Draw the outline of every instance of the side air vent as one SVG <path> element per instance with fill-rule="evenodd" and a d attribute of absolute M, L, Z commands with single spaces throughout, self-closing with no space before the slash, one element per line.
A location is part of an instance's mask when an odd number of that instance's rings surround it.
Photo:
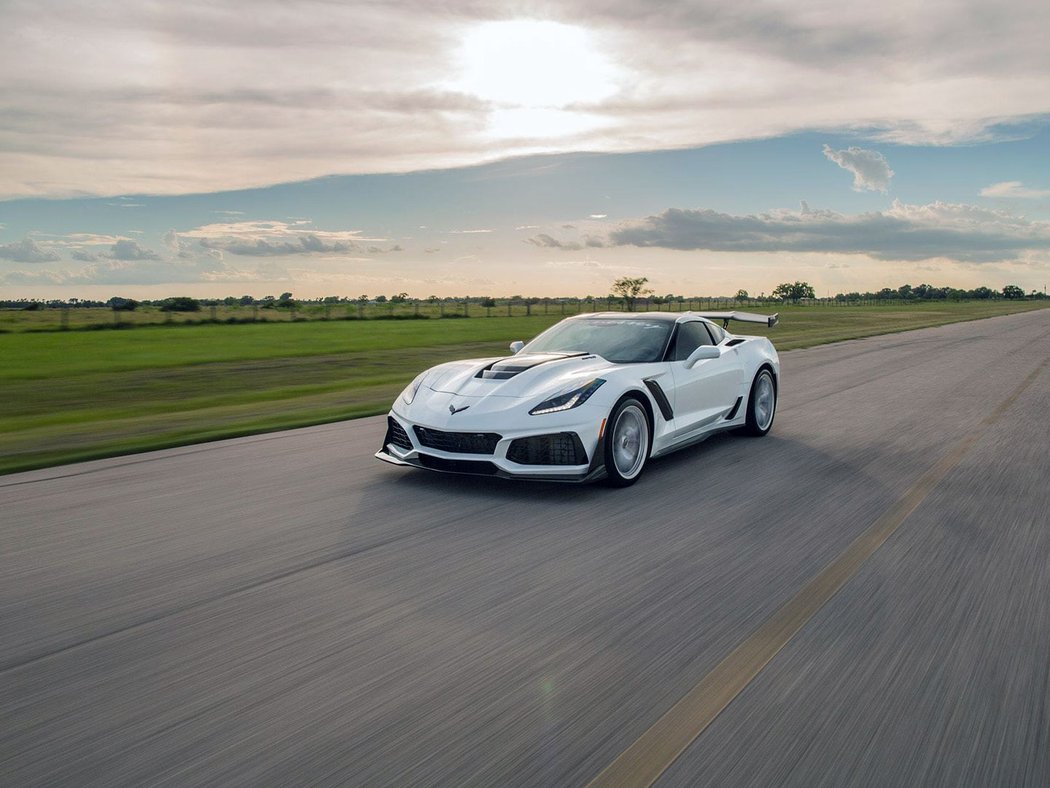
<path fill-rule="evenodd" d="M 668 421 L 672 420 L 674 416 L 673 409 L 665 393 L 655 379 L 644 379 L 643 382 L 654 398 L 664 419 Z"/>
<path fill-rule="evenodd" d="M 735 346 L 743 343 L 747 341 L 747 340 L 739 338 L 734 338 L 725 343 L 727 347 Z"/>
<path fill-rule="evenodd" d="M 735 418 L 742 402 L 743 397 L 738 397 L 736 400 L 734 405 L 730 412 L 725 416 L 725 420 L 731 420 Z"/>

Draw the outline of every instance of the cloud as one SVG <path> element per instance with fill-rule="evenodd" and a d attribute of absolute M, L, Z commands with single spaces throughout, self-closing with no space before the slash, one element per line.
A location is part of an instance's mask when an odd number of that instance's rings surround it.
<path fill-rule="evenodd" d="M 1050 197 L 1050 189 L 1036 189 L 1025 187 L 1021 181 L 1007 181 L 990 185 L 981 190 L 980 195 L 984 197 L 1016 199 L 1038 199 Z"/>
<path fill-rule="evenodd" d="M 494 229 L 464 229 L 462 230 L 451 230 L 447 232 L 450 234 L 483 234 L 492 233 Z"/>
<path fill-rule="evenodd" d="M 94 262 L 100 258 L 94 253 L 79 249 L 73 251 L 71 256 L 75 260 L 87 262 Z"/>
<path fill-rule="evenodd" d="M 605 265 L 593 260 L 565 260 L 563 261 L 548 261 L 543 264 L 547 267 L 554 268 L 581 268 L 610 270 L 616 270 L 616 266 Z"/>
<path fill-rule="evenodd" d="M 19 242 L 0 245 L 0 258 L 11 260 L 15 262 L 30 263 L 40 263 L 57 261 L 61 259 L 60 255 L 51 248 L 42 246 L 32 239 L 28 237 Z"/>
<path fill-rule="evenodd" d="M 306 220 L 298 220 L 292 223 L 280 221 L 252 221 L 210 224 L 187 231 L 171 231 L 165 236 L 168 243 L 178 243 L 183 249 L 184 239 L 194 239 L 197 245 L 203 248 L 244 256 L 265 257 L 318 254 L 347 253 L 356 251 L 358 242 L 387 240 L 382 238 L 364 238 L 358 230 L 340 231 L 328 231 L 304 228 L 303 224 L 311 224 Z"/>
<path fill-rule="evenodd" d="M 676 249 L 740 252 L 810 252 L 865 255 L 882 260 L 915 261 L 946 258 L 962 262 L 984 263 L 1020 259 L 1027 250 L 1050 250 L 1050 222 L 1032 221 L 1003 212 L 968 205 L 937 202 L 927 205 L 910 205 L 895 201 L 888 211 L 849 215 L 827 210 L 813 210 L 804 204 L 800 212 L 780 211 L 756 215 L 731 215 L 707 209 L 695 210 L 670 209 L 640 221 L 625 223 L 609 234 L 609 244 Z"/>
<path fill-rule="evenodd" d="M 542 233 L 526 239 L 527 243 L 543 248 L 554 248 L 570 250 L 579 250 L 583 248 L 582 244 L 575 242 L 564 242 L 554 238 L 548 234 Z"/>
<path fill-rule="evenodd" d="M 564 241 L 557 239 L 546 233 L 541 233 L 526 239 L 526 243 L 543 248 L 554 248 L 575 251 L 585 248 L 600 248 L 605 246 L 605 241 L 595 236 L 586 235 L 582 241 Z"/>
<path fill-rule="evenodd" d="M 148 3 L 87 4 L 73 0 L 46 3 L 7 3 L 0 38 L 0 74 L 19 74 L 0 88 L 4 111 L 0 196 L 115 195 L 208 192 L 302 180 L 337 173 L 398 172 L 459 166 L 536 152 L 654 150 L 777 136 L 811 128 L 865 130 L 901 141 L 952 143 L 994 134 L 998 125 L 1050 113 L 1044 32 L 1050 25 L 1050 6 L 1030 1 L 995 6 L 973 0 L 918 6 L 911 0 L 836 5 L 832 14 L 820 3 L 727 4 L 721 0 L 672 0 L 657 5 L 643 0 L 571 0 L 547 6 L 558 23 L 579 29 L 588 48 L 616 66 L 609 85 L 583 91 L 555 114 L 562 127 L 518 128 L 512 137 L 492 134 L 494 120 L 530 109 L 451 85 L 461 81 L 461 43 L 484 23 L 513 17 L 510 5 L 487 2 L 322 3 L 323 13 L 290 14 L 280 0 L 257 0 L 252 7 L 192 0 L 167 5 L 162 16 Z M 148 41 L 151 60 L 165 68 L 142 68 L 141 41 Z M 191 140 L 193 145 L 166 145 L 159 140 Z M 448 85 L 435 84 L 435 75 L 447 75 Z M 346 77 L 351 52 L 354 79 Z"/>
<path fill-rule="evenodd" d="M 277 256 L 320 253 L 352 252 L 357 248 L 351 243 L 338 241 L 334 242 L 326 242 L 316 235 L 302 235 L 293 241 L 275 242 L 257 238 L 254 242 L 241 241 L 201 239 L 200 244 L 207 248 L 244 256 Z"/>
<path fill-rule="evenodd" d="M 123 239 L 115 242 L 110 249 L 110 254 L 106 256 L 114 260 L 123 261 L 132 261 L 159 260 L 160 256 L 154 252 L 141 246 L 134 240 Z"/>
<path fill-rule="evenodd" d="M 192 261 L 151 259 L 131 260 L 120 260 L 110 259 L 100 260 L 75 271 L 14 271 L 0 275 L 0 281 L 7 285 L 60 285 L 64 286 L 105 284 L 112 285 L 150 285 L 258 281 L 261 277 L 259 272 L 233 268 L 214 258 L 203 257 Z M 279 276 L 270 271 L 265 279 L 287 279 L 287 272 L 282 271 Z"/>
<path fill-rule="evenodd" d="M 888 189 L 890 180 L 894 174 L 882 153 L 853 146 L 845 150 L 837 151 L 825 144 L 822 149 L 825 156 L 840 167 L 852 173 L 854 177 L 853 186 L 854 191 L 879 191 L 885 193 Z"/>

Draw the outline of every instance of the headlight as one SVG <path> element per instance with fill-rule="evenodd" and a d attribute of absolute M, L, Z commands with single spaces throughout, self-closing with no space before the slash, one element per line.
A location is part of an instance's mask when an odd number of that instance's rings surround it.
<path fill-rule="evenodd" d="M 602 385 L 607 381 L 603 379 L 594 379 L 582 385 L 556 395 L 542 402 L 529 411 L 531 415 L 538 415 L 569 410 L 583 404 Z"/>
<path fill-rule="evenodd" d="M 401 399 L 407 404 L 411 404 L 422 383 L 429 371 L 429 370 L 418 375 L 404 390 L 401 395 Z"/>

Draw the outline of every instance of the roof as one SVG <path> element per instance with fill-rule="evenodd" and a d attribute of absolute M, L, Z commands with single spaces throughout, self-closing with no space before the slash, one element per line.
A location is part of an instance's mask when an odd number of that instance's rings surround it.
<path fill-rule="evenodd" d="M 606 319 L 663 321 L 664 322 L 675 322 L 692 314 L 688 312 L 600 312 L 588 313 L 584 312 L 571 316 L 574 318 L 587 319 L 591 318 Z M 692 317 L 700 317 L 693 313 Z"/>

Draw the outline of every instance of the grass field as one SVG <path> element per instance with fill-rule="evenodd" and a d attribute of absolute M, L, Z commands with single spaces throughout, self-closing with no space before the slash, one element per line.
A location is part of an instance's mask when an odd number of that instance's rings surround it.
<path fill-rule="evenodd" d="M 422 369 L 441 361 L 466 357 L 505 354 L 510 340 L 530 338 L 562 317 L 553 311 L 529 317 L 397 321 L 369 320 L 138 327 L 133 330 L 0 334 L 0 473 L 362 416 L 384 412 L 403 385 Z M 770 334 L 781 350 L 1033 309 L 1050 303 L 998 301 L 855 307 L 781 307 L 781 324 L 770 331 L 753 325 L 737 331 Z"/>

